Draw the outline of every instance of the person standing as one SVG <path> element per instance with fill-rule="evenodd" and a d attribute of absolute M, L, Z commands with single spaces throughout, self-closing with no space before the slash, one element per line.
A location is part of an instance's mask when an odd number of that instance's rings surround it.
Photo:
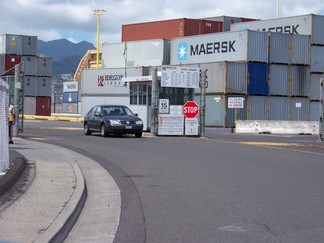
<path fill-rule="evenodd" d="M 13 124 L 14 126 L 16 122 L 16 118 L 14 106 L 11 104 L 10 104 L 8 112 L 8 117 L 9 133 L 9 144 L 13 144 L 14 143 L 12 137 L 12 130 Z"/>

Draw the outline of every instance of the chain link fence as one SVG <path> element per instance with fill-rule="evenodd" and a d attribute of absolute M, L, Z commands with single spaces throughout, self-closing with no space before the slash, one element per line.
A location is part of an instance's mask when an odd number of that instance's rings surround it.
<path fill-rule="evenodd" d="M 8 169 L 10 164 L 9 161 L 9 147 L 8 128 L 8 120 L 7 115 L 8 117 L 9 96 L 9 86 L 4 80 L 0 78 L 0 175 L 4 174 L 7 169 Z"/>

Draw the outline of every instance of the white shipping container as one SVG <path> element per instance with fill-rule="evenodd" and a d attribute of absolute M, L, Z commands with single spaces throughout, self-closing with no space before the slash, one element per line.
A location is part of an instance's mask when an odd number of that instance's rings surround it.
<path fill-rule="evenodd" d="M 268 34 L 264 32 L 261 32 L 245 30 L 246 31 L 226 32 L 186 37 L 176 38 L 171 40 L 171 65 L 198 63 L 202 63 L 226 61 L 243 61 L 268 62 L 268 49 L 269 41 Z"/>
<path fill-rule="evenodd" d="M 102 47 L 102 59 L 103 67 L 110 68 L 134 67 L 151 66 L 157 66 L 166 65 L 170 64 L 170 41 L 168 40 L 159 39 L 155 40 L 135 41 L 109 44 L 105 42 Z"/>
<path fill-rule="evenodd" d="M 82 74 L 81 85 L 81 95 L 86 95 L 90 94 L 94 95 L 121 94 L 129 94 L 129 84 L 122 81 L 122 78 L 125 77 L 125 68 L 102 68 L 100 69 L 84 69 Z M 146 69 L 147 68 L 137 67 L 138 68 L 132 67 L 134 68 L 127 68 L 127 77 L 135 77 L 142 76 Z"/>
<path fill-rule="evenodd" d="M 266 31 L 288 33 L 304 35 L 311 35 L 311 44 L 324 45 L 324 29 L 323 31 L 324 16 L 319 15 L 307 14 L 309 15 L 294 16 L 290 17 L 262 20 L 245 22 L 237 23 L 233 23 L 231 26 L 231 31 L 236 31 L 249 29 L 250 30 Z"/>

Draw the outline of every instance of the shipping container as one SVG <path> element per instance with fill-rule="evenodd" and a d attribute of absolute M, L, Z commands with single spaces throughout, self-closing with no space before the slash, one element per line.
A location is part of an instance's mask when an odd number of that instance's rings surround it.
<path fill-rule="evenodd" d="M 5 60 L 5 55 L 1 54 L 0 55 L 0 75 L 2 75 L 5 71 L 5 61 L 4 58 Z"/>
<path fill-rule="evenodd" d="M 37 96 L 38 81 L 36 77 L 30 76 L 24 76 L 23 79 L 23 95 L 26 96 Z"/>
<path fill-rule="evenodd" d="M 288 96 L 289 88 L 288 76 L 289 76 L 289 65 L 271 64 L 269 66 L 269 94 L 272 95 L 284 96 Z"/>
<path fill-rule="evenodd" d="M 62 113 L 71 113 L 75 114 L 78 113 L 78 103 L 63 103 L 62 108 Z"/>
<path fill-rule="evenodd" d="M 234 127 L 235 125 L 235 121 L 238 120 L 246 120 L 247 118 L 247 100 L 246 96 L 240 95 L 226 95 L 225 98 L 225 110 L 226 108 L 225 117 L 225 127 L 229 127 L 227 128 Z M 233 97 L 243 98 L 244 102 L 244 108 L 235 109 L 233 108 L 229 108 L 228 105 L 228 98 L 232 98 Z"/>
<path fill-rule="evenodd" d="M 267 105 L 268 103 L 268 120 L 282 120 L 287 121 L 290 119 L 289 116 L 289 98 L 287 97 L 280 97 L 270 96 L 269 95 Z"/>
<path fill-rule="evenodd" d="M 136 41 L 117 43 L 110 44 L 105 42 L 102 47 L 102 63 L 103 67 L 110 68 L 140 67 L 147 66 L 158 66 L 170 64 L 170 41 L 161 39 L 155 39 L 157 40 Z"/>
<path fill-rule="evenodd" d="M 27 36 L 23 35 L 22 38 L 22 55 L 29 55 L 33 56 L 36 55 L 37 45 L 37 36 Z"/>
<path fill-rule="evenodd" d="M 311 48 L 311 72 L 323 73 L 324 71 L 324 46 L 314 46 L 314 44 Z"/>
<path fill-rule="evenodd" d="M 262 63 L 249 63 L 248 66 L 248 73 L 249 75 L 247 89 L 247 93 L 250 95 L 268 95 L 269 93 L 269 86 L 268 82 L 269 68 L 268 64 Z"/>
<path fill-rule="evenodd" d="M 37 76 L 42 76 L 51 77 L 52 75 L 52 57 L 37 57 L 36 61 L 37 71 Z"/>
<path fill-rule="evenodd" d="M 175 19 L 159 21 L 148 22 L 122 25 L 122 42 L 137 41 L 141 40 L 160 39 L 166 39 L 170 40 L 176 37 L 196 35 L 203 34 L 220 32 L 223 30 L 223 26 L 222 22 L 208 20 L 194 19 L 180 18 L 182 19 Z"/>
<path fill-rule="evenodd" d="M 291 58 L 291 36 L 288 34 L 276 33 L 272 33 L 268 35 L 270 36 L 270 38 L 269 59 L 270 63 L 281 64 L 290 64 Z"/>
<path fill-rule="evenodd" d="M 4 54 L 6 55 L 1 55 L 0 59 L 1 58 L 3 58 L 4 62 L 4 72 L 3 70 L 4 75 L 15 75 L 15 67 L 16 65 L 21 63 L 21 57 L 20 55 L 10 54 Z"/>
<path fill-rule="evenodd" d="M 43 116 L 51 116 L 51 97 L 43 97 L 37 96 L 36 99 L 36 115 Z"/>
<path fill-rule="evenodd" d="M 32 96 L 31 97 L 25 96 L 24 99 L 24 106 L 23 104 L 24 110 L 24 115 L 36 115 L 36 97 Z"/>
<path fill-rule="evenodd" d="M 227 32 L 188 37 L 176 38 L 171 41 L 171 63 L 172 65 L 196 63 L 203 63 L 225 61 L 232 61 L 259 62 L 268 63 L 268 49 L 269 41 L 268 34 L 264 32 L 252 31 L 245 30 L 247 31 Z"/>
<path fill-rule="evenodd" d="M 223 23 L 223 27 L 222 31 L 229 31 L 230 29 L 231 24 L 236 23 L 242 22 L 243 20 L 243 18 L 239 17 L 223 16 L 218 16 L 214 17 L 204 18 L 202 19 L 215 21 Z"/>
<path fill-rule="evenodd" d="M 311 63 L 311 43 L 310 36 L 306 35 L 290 35 L 292 44 L 291 45 L 291 59 L 290 63 L 292 64 L 301 65 L 310 65 Z"/>
<path fill-rule="evenodd" d="M 247 119 L 250 120 L 267 120 L 268 118 L 268 112 L 267 108 L 268 104 L 267 105 L 268 97 L 266 96 L 253 96 L 249 95 L 248 97 L 247 95 L 245 102 L 246 102 L 247 112 Z"/>
<path fill-rule="evenodd" d="M 318 101 L 310 101 L 310 121 L 319 121 L 320 123 L 320 102 Z"/>
<path fill-rule="evenodd" d="M 79 82 L 73 81 L 71 82 L 63 82 L 63 92 L 78 92 L 79 90 Z"/>
<path fill-rule="evenodd" d="M 14 76 L 6 76 L 2 78 L 6 81 L 5 82 L 9 85 L 9 96 L 13 96 L 14 94 L 15 84 L 15 80 Z"/>
<path fill-rule="evenodd" d="M 63 103 L 77 103 L 78 101 L 78 92 L 64 92 L 63 95 Z"/>
<path fill-rule="evenodd" d="M 21 60 L 23 63 L 24 75 L 31 76 L 37 76 L 37 57 L 35 56 L 23 56 L 22 55 Z"/>
<path fill-rule="evenodd" d="M 290 97 L 289 103 L 290 109 L 290 120 L 295 121 L 308 121 L 309 119 L 309 106 L 310 102 L 309 98 L 294 97 Z"/>
<path fill-rule="evenodd" d="M 307 15 L 296 16 L 290 17 L 280 18 L 264 20 L 253 21 L 249 22 L 233 23 L 231 26 L 231 31 L 245 30 L 247 29 L 252 30 L 278 32 L 295 34 L 306 35 L 311 35 L 311 44 L 316 45 L 324 45 L 324 31 L 323 26 L 324 20 L 324 16 L 309 14 Z"/>
<path fill-rule="evenodd" d="M 310 101 L 311 100 L 316 100 L 316 101 L 320 100 L 320 79 L 323 78 L 324 78 L 324 76 L 323 74 L 319 74 L 311 73 L 310 76 L 309 94 Z"/>
<path fill-rule="evenodd" d="M 50 77 L 38 77 L 36 78 L 37 82 L 37 96 L 51 96 L 52 92 L 52 78 Z"/>
<path fill-rule="evenodd" d="M 309 92 L 310 74 L 310 67 L 308 66 L 304 66 L 290 65 L 289 68 L 289 91 L 288 95 L 293 96 L 300 96 L 304 97 L 308 96 Z"/>
<path fill-rule="evenodd" d="M 124 68 L 102 68 L 100 69 L 84 69 L 82 74 L 81 85 L 81 95 L 85 95 L 90 94 L 94 95 L 121 94 L 129 94 L 129 83 L 122 82 L 122 78 L 126 76 Z M 134 67 L 130 68 L 127 68 L 127 77 L 136 77 L 143 76 L 146 72 L 148 68 L 138 67 Z"/>
<path fill-rule="evenodd" d="M 7 54 L 22 55 L 22 36 L 20 35 L 7 34 L 4 34 L 0 35 L 0 54 Z"/>

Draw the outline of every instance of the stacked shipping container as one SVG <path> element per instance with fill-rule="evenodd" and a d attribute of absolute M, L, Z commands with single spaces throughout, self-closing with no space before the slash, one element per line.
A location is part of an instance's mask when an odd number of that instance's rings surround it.
<path fill-rule="evenodd" d="M 37 115 L 51 115 L 51 94 L 52 72 L 52 58 L 36 56 L 37 38 L 36 36 L 28 36 L 18 35 L 4 34 L 0 36 L 0 70 L 1 76 L 8 80 L 11 92 L 10 95 L 13 96 L 14 86 L 14 69 L 16 64 L 23 63 L 23 77 L 21 81 L 22 83 L 22 94 L 24 98 L 23 107 L 24 105 L 24 114 Z"/>
<path fill-rule="evenodd" d="M 310 104 L 309 107 L 309 120 L 319 120 L 319 94 L 320 78 L 323 77 L 324 71 L 324 31 L 323 27 L 324 21 L 324 16 L 309 14 L 305 15 L 283 18 L 264 20 L 256 21 L 245 23 L 236 23 L 231 25 L 231 30 L 234 31 L 244 29 L 256 30 L 263 31 L 280 32 L 293 34 L 296 39 L 297 35 L 308 35 L 310 39 L 309 52 L 307 49 L 303 49 L 305 53 L 309 53 L 310 67 L 310 71 L 308 71 L 309 78 L 308 91 L 308 96 Z M 302 48 L 301 46 L 296 48 Z"/>

